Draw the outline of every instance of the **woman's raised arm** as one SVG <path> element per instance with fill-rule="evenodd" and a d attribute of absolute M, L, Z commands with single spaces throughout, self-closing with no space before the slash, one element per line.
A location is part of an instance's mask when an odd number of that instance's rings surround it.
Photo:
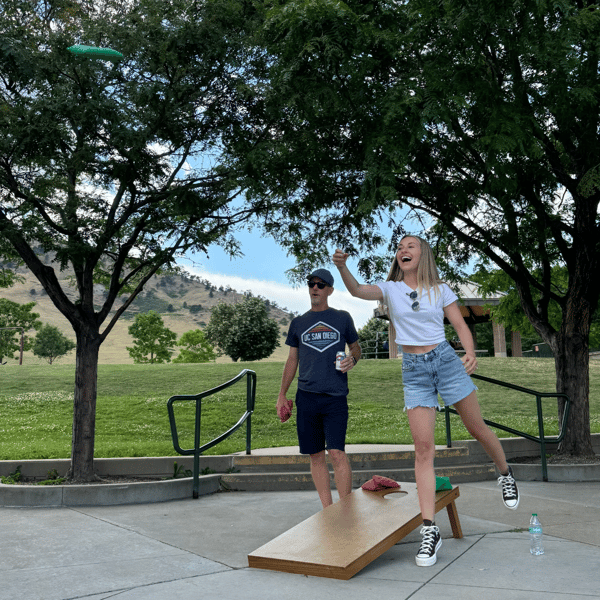
<path fill-rule="evenodd" d="M 379 287 L 375 285 L 359 284 L 349 270 L 346 264 L 349 254 L 337 248 L 332 258 L 333 262 L 338 269 L 345 285 L 351 295 L 366 300 L 370 300 L 379 301 L 383 300 L 383 293 Z"/>

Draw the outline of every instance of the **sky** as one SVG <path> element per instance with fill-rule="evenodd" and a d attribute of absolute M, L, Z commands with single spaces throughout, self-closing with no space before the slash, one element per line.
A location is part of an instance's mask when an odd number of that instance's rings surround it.
<path fill-rule="evenodd" d="M 295 266 L 294 258 L 289 255 L 269 237 L 261 237 L 256 230 L 252 232 L 240 232 L 235 235 L 241 241 L 244 257 L 232 258 L 219 247 L 212 247 L 209 252 L 209 257 L 196 255 L 194 261 L 180 260 L 179 264 L 188 272 L 209 281 L 216 286 L 229 286 L 239 292 L 249 291 L 253 294 L 276 302 L 279 307 L 301 314 L 310 309 L 308 286 L 295 287 L 290 283 L 285 272 Z M 329 305 L 334 308 L 349 311 L 358 330 L 372 317 L 378 303 L 354 298 L 347 292 L 335 266 L 331 262 L 320 266 L 329 270 L 334 278 L 334 292 L 330 298 Z M 358 273 L 356 263 L 349 260 L 347 265 L 356 277 Z"/>

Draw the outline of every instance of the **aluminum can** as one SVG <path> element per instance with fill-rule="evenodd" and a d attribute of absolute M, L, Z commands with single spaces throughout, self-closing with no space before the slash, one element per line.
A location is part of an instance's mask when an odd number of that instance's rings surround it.
<path fill-rule="evenodd" d="M 341 361 L 345 359 L 346 357 L 346 353 L 342 351 L 340 351 L 336 353 L 336 362 L 335 360 L 336 368 L 337 370 L 341 370 Z"/>

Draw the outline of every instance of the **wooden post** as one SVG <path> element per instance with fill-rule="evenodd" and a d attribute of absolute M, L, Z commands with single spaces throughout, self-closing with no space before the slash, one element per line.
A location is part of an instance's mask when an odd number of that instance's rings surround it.
<path fill-rule="evenodd" d="M 516 331 L 511 331 L 511 335 L 512 357 L 522 357 L 522 345 L 520 332 Z"/>
<path fill-rule="evenodd" d="M 507 357 L 505 334 L 505 330 L 504 326 L 496 322 L 492 321 L 493 327 L 494 351 L 494 355 L 497 357 Z"/>

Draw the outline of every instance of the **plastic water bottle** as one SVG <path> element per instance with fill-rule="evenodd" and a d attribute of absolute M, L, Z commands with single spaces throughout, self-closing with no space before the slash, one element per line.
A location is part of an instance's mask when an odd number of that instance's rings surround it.
<path fill-rule="evenodd" d="M 530 536 L 530 550 L 531 554 L 536 555 L 540 555 L 544 554 L 543 541 L 543 531 L 541 523 L 538 518 L 537 514 L 533 513 L 530 520 L 529 532 Z"/>

